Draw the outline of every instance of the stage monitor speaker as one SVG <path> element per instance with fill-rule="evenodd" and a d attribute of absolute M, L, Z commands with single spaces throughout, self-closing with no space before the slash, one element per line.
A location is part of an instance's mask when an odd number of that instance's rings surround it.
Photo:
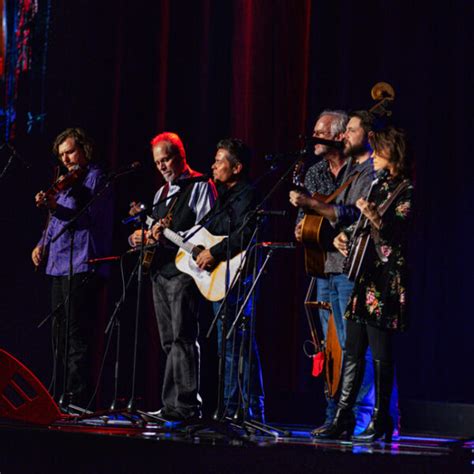
<path fill-rule="evenodd" d="M 59 420 L 63 417 L 59 408 L 44 386 L 28 368 L 7 352 L 0 348 L 0 418 L 42 425 L 48 425 L 55 421 Z"/>

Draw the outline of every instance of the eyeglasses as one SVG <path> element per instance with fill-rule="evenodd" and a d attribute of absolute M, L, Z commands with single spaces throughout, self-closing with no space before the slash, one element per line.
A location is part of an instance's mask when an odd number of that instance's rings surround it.
<path fill-rule="evenodd" d="M 329 131 L 318 130 L 318 131 L 313 132 L 313 137 L 322 138 L 333 138 L 333 136 L 331 132 Z"/>

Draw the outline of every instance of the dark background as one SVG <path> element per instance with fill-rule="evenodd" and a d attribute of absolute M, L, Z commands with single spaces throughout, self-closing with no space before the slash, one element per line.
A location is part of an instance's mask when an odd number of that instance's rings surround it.
<path fill-rule="evenodd" d="M 410 399 L 474 403 L 472 368 L 474 323 L 471 308 L 473 286 L 471 237 L 472 195 L 472 37 L 473 5 L 470 0 L 432 3 L 374 1 L 240 0 L 187 2 L 178 0 L 143 2 L 77 0 L 73 2 L 52 1 L 44 89 L 31 71 L 22 78 L 19 91 L 17 125 L 13 144 L 33 166 L 30 171 L 14 165 L 0 185 L 3 210 L 1 214 L 2 246 L 0 317 L 0 345 L 19 358 L 48 384 L 51 364 L 48 324 L 39 330 L 35 327 L 49 311 L 48 283 L 43 274 L 34 273 L 29 256 L 39 237 L 44 216 L 34 207 L 33 195 L 50 183 L 54 161 L 50 149 L 55 136 L 65 127 L 82 126 L 94 137 L 108 166 L 112 169 L 138 159 L 144 166 L 139 174 L 123 178 L 117 185 L 115 251 L 124 251 L 129 230 L 119 223 L 132 199 L 149 200 L 159 184 L 149 150 L 149 140 L 160 131 L 173 130 L 183 138 L 191 167 L 208 172 L 218 139 L 228 136 L 241 137 L 254 149 L 253 177 L 262 176 L 268 168 L 264 154 L 298 150 L 300 133 L 309 134 L 318 113 L 325 108 L 357 109 L 371 107 L 370 89 L 378 81 L 390 82 L 396 91 L 393 115 L 397 124 L 409 131 L 416 168 L 416 223 L 412 238 L 412 262 L 411 329 L 397 339 L 401 401 Z M 309 337 L 301 306 L 306 287 L 301 252 L 281 251 L 271 262 L 263 282 L 258 315 L 258 335 L 263 363 L 270 420 L 317 421 L 322 382 L 311 378 L 309 360 L 302 353 L 302 342 Z M 137 391 L 145 407 L 159 408 L 161 354 L 148 290 L 140 329 Z M 122 396 L 129 397 L 131 348 L 135 295 L 132 291 L 122 315 Z M 206 409 L 212 410 L 215 376 L 214 343 L 203 341 L 203 385 Z M 289 217 L 269 223 L 271 240 L 292 240 L 295 211 L 291 208 Z M 27 133 L 25 115 L 42 96 L 45 101 L 46 117 L 42 131 L 38 127 Z M 97 327 L 102 329 L 120 292 L 119 271 L 116 267 L 107 294 L 108 307 Z M 99 404 L 110 403 L 112 353 L 107 360 Z M 270 208 L 289 208 L 287 194 L 291 184 L 285 183 L 272 199 Z M 282 170 L 261 180 L 262 193 L 274 184 Z M 104 345 L 99 337 L 96 372 Z M 210 323 L 203 310 L 202 325 L 204 333 Z M 42 54 L 40 40 L 33 54 Z"/>

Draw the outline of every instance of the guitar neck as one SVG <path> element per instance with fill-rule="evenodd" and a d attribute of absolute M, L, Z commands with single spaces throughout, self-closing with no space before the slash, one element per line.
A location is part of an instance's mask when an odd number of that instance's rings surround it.
<path fill-rule="evenodd" d="M 189 242 L 185 242 L 183 237 L 180 236 L 180 235 L 168 228 L 164 228 L 163 233 L 164 236 L 170 241 L 185 251 L 190 254 L 192 254 L 192 253 L 194 246 L 193 244 Z"/>

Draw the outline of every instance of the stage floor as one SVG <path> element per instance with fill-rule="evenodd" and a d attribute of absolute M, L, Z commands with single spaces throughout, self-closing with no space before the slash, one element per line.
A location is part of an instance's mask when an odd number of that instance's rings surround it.
<path fill-rule="evenodd" d="M 348 441 L 315 441 L 310 436 L 310 426 L 271 426 L 282 431 L 266 434 L 249 428 L 245 430 L 227 425 L 215 425 L 195 432 L 196 427 L 180 427 L 117 417 L 97 417 L 87 420 L 74 420 L 59 422 L 46 427 L 33 426 L 20 423 L 4 422 L 0 424 L 0 473 L 5 474 L 14 472 L 31 473 L 182 473 L 306 473 L 374 473 L 383 474 L 399 472 L 410 473 L 473 473 L 474 445 L 469 441 L 421 435 L 413 436 L 403 435 L 391 444 L 382 442 L 372 445 L 358 445 Z"/>

